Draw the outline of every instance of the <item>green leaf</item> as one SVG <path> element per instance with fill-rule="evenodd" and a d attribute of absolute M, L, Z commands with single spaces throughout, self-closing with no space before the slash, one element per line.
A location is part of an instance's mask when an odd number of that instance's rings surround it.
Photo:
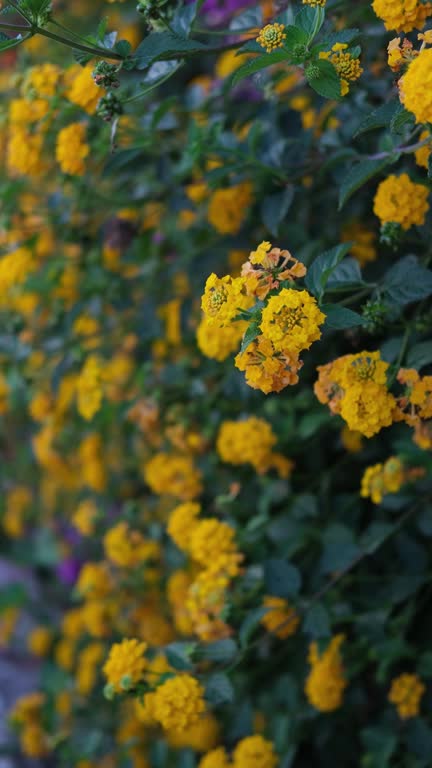
<path fill-rule="evenodd" d="M 262 618 L 268 611 L 268 609 L 262 606 L 249 612 L 241 624 L 239 632 L 239 638 L 240 646 L 243 648 L 247 647 L 248 643 L 254 632 L 260 625 Z"/>
<path fill-rule="evenodd" d="M 118 53 L 125 58 L 131 53 L 132 49 L 132 47 L 129 41 L 125 40 L 122 39 L 115 43 L 114 47 L 114 51 Z"/>
<path fill-rule="evenodd" d="M 339 30 L 326 36 L 320 40 L 319 44 L 312 48 L 312 52 L 313 54 L 320 51 L 330 51 L 333 46 L 337 43 L 344 43 L 349 44 L 362 33 L 358 28 L 349 28 L 347 29 Z"/>
<path fill-rule="evenodd" d="M 263 222 L 270 233 L 276 237 L 278 236 L 279 226 L 284 219 L 293 201 L 294 195 L 294 185 L 289 185 L 281 192 L 265 196 L 261 205 L 261 215 Z"/>
<path fill-rule="evenodd" d="M 364 285 L 364 282 L 361 273 L 359 263 L 355 258 L 347 257 L 342 260 L 331 273 L 327 285 L 327 290 L 333 290 L 341 288 L 356 287 Z"/>
<path fill-rule="evenodd" d="M 431 341 L 425 341 L 414 345 L 407 353 L 407 367 L 419 370 L 428 365 L 432 364 L 432 345 Z"/>
<path fill-rule="evenodd" d="M 305 75 L 310 86 L 320 95 L 325 98 L 339 100 L 341 97 L 341 82 L 334 66 L 329 61 L 322 59 L 314 62 L 305 69 Z"/>
<path fill-rule="evenodd" d="M 365 325 L 365 320 L 361 315 L 345 307 L 335 304 L 325 304 L 320 307 L 326 316 L 325 326 L 334 329 L 342 329 Z"/>
<path fill-rule="evenodd" d="M 387 300 L 398 305 L 403 305 L 426 298 L 432 294 L 432 271 L 424 267 L 420 264 L 415 256 L 410 255 L 403 258 L 392 267 L 385 275 L 382 284 L 382 289 Z"/>
<path fill-rule="evenodd" d="M 207 643 L 199 647 L 196 654 L 197 657 L 218 662 L 228 662 L 233 660 L 236 656 L 238 652 L 238 647 L 235 641 L 231 638 L 226 638 L 215 642 Z"/>
<path fill-rule="evenodd" d="M 330 621 L 328 611 L 322 603 L 316 602 L 306 612 L 303 624 L 303 631 L 314 639 L 330 637 L 331 633 Z"/>
<path fill-rule="evenodd" d="M 253 321 L 247 328 L 243 337 L 240 349 L 240 353 L 243 353 L 247 348 L 261 333 L 259 325 L 259 321 Z"/>
<path fill-rule="evenodd" d="M 385 103 L 368 114 L 362 121 L 356 130 L 353 135 L 354 138 L 365 132 L 389 125 L 400 106 L 399 102 L 393 99 L 392 101 Z"/>
<path fill-rule="evenodd" d="M 317 297 L 321 299 L 324 293 L 328 281 L 333 271 L 344 257 L 350 250 L 352 243 L 343 243 L 321 254 L 317 257 L 309 268 L 305 280 L 306 288 Z"/>
<path fill-rule="evenodd" d="M 266 591 L 271 595 L 284 598 L 291 597 L 295 597 L 299 592 L 301 585 L 301 574 L 297 568 L 283 559 L 275 558 L 269 558 L 264 563 L 264 578 Z"/>
<path fill-rule="evenodd" d="M 364 159 L 360 162 L 356 163 L 348 172 L 341 186 L 339 196 L 339 210 L 341 210 L 345 204 L 355 192 L 369 180 L 378 174 L 388 165 L 397 159 L 390 156 L 379 161 Z"/>
<path fill-rule="evenodd" d="M 414 115 L 410 112 L 404 108 L 402 104 L 398 104 L 398 108 L 395 113 L 390 123 L 390 127 L 391 133 L 396 134 L 400 134 L 404 132 L 405 128 L 409 125 L 414 125 L 415 121 Z"/>
<path fill-rule="evenodd" d="M 262 55 L 248 61 L 236 70 L 231 81 L 233 87 L 245 78 L 254 74 L 276 63 L 287 62 L 288 57 L 286 52 L 282 50 L 276 50 L 271 53 Z"/>
<path fill-rule="evenodd" d="M 191 40 L 183 36 L 164 31 L 165 32 L 154 32 L 147 36 L 140 44 L 135 51 L 132 59 L 136 64 L 136 68 L 140 70 L 147 68 L 155 61 L 161 60 L 178 56 L 180 58 L 184 57 L 192 53 L 205 52 L 207 46 L 200 42 L 195 40 Z"/>
<path fill-rule="evenodd" d="M 177 670 L 190 670 L 193 666 L 191 659 L 197 648 L 197 644 L 192 642 L 174 642 L 165 647 L 165 651 L 169 664 Z"/>
<path fill-rule="evenodd" d="M 306 32 L 302 29 L 296 26 L 289 25 L 285 27 L 284 33 L 286 37 L 284 43 L 284 47 L 289 49 L 297 45 L 307 45 L 308 41 L 308 36 Z"/>
<path fill-rule="evenodd" d="M 423 719 L 416 718 L 407 723 L 406 741 L 409 751 L 425 761 L 429 764 L 432 753 L 432 729 L 425 723 Z"/>
<path fill-rule="evenodd" d="M 367 763 L 367 768 L 386 768 L 390 765 L 390 761 L 397 747 L 397 738 L 393 730 L 388 730 L 384 727 L 377 727 L 375 728 L 367 728 L 361 732 L 361 737 L 366 751 Z"/>
<path fill-rule="evenodd" d="M 311 42 L 320 30 L 324 22 L 325 16 L 324 8 L 319 7 L 304 6 L 296 15 L 295 18 L 295 26 L 302 30 L 307 37 L 307 43 Z"/>
<path fill-rule="evenodd" d="M 206 685 L 206 694 L 205 692 L 206 699 L 211 705 L 216 706 L 234 701 L 234 689 L 227 675 L 220 672 L 218 672 L 211 675 L 208 679 Z"/>
<path fill-rule="evenodd" d="M 192 28 L 193 23 L 197 15 L 198 9 L 198 4 L 196 1 L 191 3 L 185 4 L 184 3 L 176 10 L 170 25 L 175 32 L 186 37 L 188 37 Z"/>
<path fill-rule="evenodd" d="M 354 535 L 351 529 L 342 524 L 336 523 L 331 525 L 325 530 L 323 538 L 323 550 L 321 560 L 321 568 L 324 573 L 330 573 L 342 570 L 349 566 L 359 553 L 359 549 L 354 540 Z"/>

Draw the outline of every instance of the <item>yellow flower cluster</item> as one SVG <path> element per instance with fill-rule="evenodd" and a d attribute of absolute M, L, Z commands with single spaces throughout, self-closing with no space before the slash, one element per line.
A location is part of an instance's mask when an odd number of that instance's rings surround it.
<path fill-rule="evenodd" d="M 260 32 L 256 40 L 265 50 L 269 53 L 278 48 L 283 47 L 286 38 L 285 29 L 285 25 L 280 23 L 275 23 L 271 24 L 267 24 Z"/>
<path fill-rule="evenodd" d="M 314 7 L 324 7 L 326 3 L 326 0 L 302 0 L 302 3 Z"/>
<path fill-rule="evenodd" d="M 10 715 L 11 724 L 19 729 L 20 742 L 21 748 L 24 754 L 32 758 L 41 758 L 47 755 L 49 751 L 49 744 L 48 737 L 44 730 L 42 725 L 43 719 L 43 708 L 46 702 L 44 694 L 35 692 L 26 695 L 18 699 Z"/>
<path fill-rule="evenodd" d="M 266 472 L 274 466 L 282 477 L 288 476 L 292 467 L 291 462 L 280 454 L 272 452 L 277 440 L 270 424 L 263 419 L 256 417 L 249 417 L 239 421 L 226 420 L 222 424 L 218 434 L 216 446 L 218 454 L 223 461 L 234 465 L 251 464 L 259 474 Z"/>
<path fill-rule="evenodd" d="M 379 184 L 374 200 L 374 212 L 383 224 L 392 222 L 399 224 L 404 231 L 415 225 L 420 226 L 424 224 L 426 215 L 429 209 L 428 197 L 429 191 L 426 186 L 412 182 L 408 175 L 404 173 L 398 176 L 392 174 Z"/>
<path fill-rule="evenodd" d="M 425 450 L 432 448 L 432 376 L 425 376 L 421 377 L 415 369 L 400 369 L 397 379 L 405 388 L 403 395 L 398 399 L 394 417 L 396 421 L 403 421 L 414 428 L 414 442 L 421 448 Z"/>
<path fill-rule="evenodd" d="M 412 674 L 404 673 L 393 680 L 388 697 L 389 701 L 395 705 L 397 709 L 399 717 L 403 720 L 418 716 L 420 709 L 420 701 L 426 690 L 425 686 L 416 674 Z"/>
<path fill-rule="evenodd" d="M 357 80 L 363 72 L 359 59 L 352 56 L 351 52 L 347 52 L 348 45 L 344 43 L 336 43 L 329 52 L 320 52 L 319 58 L 329 60 L 335 68 L 341 80 L 341 95 L 344 96 L 348 94 L 349 90 L 349 83 Z"/>
<path fill-rule="evenodd" d="M 409 32 L 416 28 L 422 29 L 426 20 L 432 13 L 432 4 L 421 0 L 373 0 L 372 6 L 377 16 L 382 19 L 387 30 L 394 30 L 398 31 Z"/>
<path fill-rule="evenodd" d="M 201 306 L 209 326 L 218 327 L 229 326 L 235 319 L 241 310 L 245 310 L 251 307 L 253 303 L 253 299 L 246 295 L 244 278 L 241 277 L 233 278 L 229 275 L 219 278 L 213 273 L 207 279 L 204 293 L 202 297 Z"/>
<path fill-rule="evenodd" d="M 263 607 L 268 609 L 261 620 L 262 625 L 271 633 L 281 639 L 285 639 L 290 636 L 296 633 L 300 620 L 296 612 L 284 598 L 269 595 L 264 597 L 263 603 Z"/>
<path fill-rule="evenodd" d="M 103 397 L 103 371 L 101 359 L 94 355 L 90 355 L 86 360 L 77 381 L 77 407 L 80 414 L 85 420 L 90 421 L 101 408 Z"/>
<path fill-rule="evenodd" d="M 241 227 L 253 200 L 252 188 L 250 182 L 244 182 L 225 188 L 219 188 L 212 194 L 209 203 L 207 216 L 210 223 L 218 233 L 226 235 L 234 235 L 238 233 Z"/>
<path fill-rule="evenodd" d="M 104 537 L 103 543 L 106 556 L 108 560 L 118 566 L 127 568 L 134 567 L 148 560 L 157 560 L 159 557 L 159 545 L 155 541 L 144 538 L 140 531 L 131 529 L 126 521 L 121 521 L 116 525 L 108 530 Z"/>
<path fill-rule="evenodd" d="M 215 327 L 213 323 L 204 315 L 199 324 L 196 333 L 198 347 L 202 353 L 207 357 L 222 362 L 231 354 L 238 349 L 242 337 L 246 328 L 246 322 L 242 321 L 233 322 L 229 325 L 219 326 Z"/>
<path fill-rule="evenodd" d="M 371 352 L 364 351 L 357 354 L 343 356 L 330 363 L 318 367 L 319 378 L 314 387 L 315 394 L 320 402 L 329 405 L 331 411 L 341 415 L 351 430 L 359 432 L 366 437 L 370 437 L 392 423 L 396 402 L 392 394 L 388 391 L 386 375 L 389 364 L 381 360 L 379 351 Z"/>
<path fill-rule="evenodd" d="M 424 48 L 412 62 L 403 78 L 400 82 L 400 92 L 401 100 L 405 107 L 414 114 L 417 123 L 428 123 L 432 122 L 432 48 Z"/>
<path fill-rule="evenodd" d="M 254 735 L 242 739 L 236 746 L 233 753 L 231 762 L 225 749 L 220 747 L 209 752 L 201 759 L 198 768 L 275 768 L 278 763 L 278 758 L 275 752 L 272 742 L 259 735 Z"/>
<path fill-rule="evenodd" d="M 194 725 L 205 711 L 204 690 L 200 683 L 189 674 L 180 674 L 169 679 L 157 688 L 151 699 L 151 709 L 154 717 L 167 731 L 182 731 Z"/>
<path fill-rule="evenodd" d="M 177 506 L 172 512 L 168 522 L 167 531 L 180 549 L 192 558 L 195 564 L 201 569 L 194 580 L 190 580 L 185 573 L 180 571 L 175 574 L 170 584 L 168 595 L 179 631 L 192 629 L 202 640 L 219 639 L 229 634 L 229 629 L 221 618 L 226 596 L 231 580 L 239 574 L 242 555 L 238 552 L 233 528 L 226 523 L 214 518 L 198 519 L 201 509 L 198 504 L 189 503 Z"/>
<path fill-rule="evenodd" d="M 94 65 L 90 64 L 84 67 L 79 66 L 73 67 L 68 73 L 69 86 L 66 95 L 69 101 L 85 110 L 89 114 L 93 114 L 100 99 L 105 92 L 95 84 L 92 74 Z"/>
<path fill-rule="evenodd" d="M 164 495 L 172 496 L 181 500 L 187 501 L 195 499 L 202 491 L 202 476 L 198 468 L 194 465 L 193 460 L 189 455 L 185 455 L 161 452 L 154 455 L 143 467 L 144 479 L 154 493 Z"/>
<path fill-rule="evenodd" d="M 416 162 L 420 167 L 428 168 L 429 163 L 429 159 L 431 155 L 432 149 L 432 136 L 430 130 L 426 129 L 427 130 L 422 131 L 419 137 L 419 142 L 427 142 L 414 153 Z"/>
<path fill-rule="evenodd" d="M 361 267 L 365 266 L 367 263 L 375 261 L 377 257 L 377 250 L 375 245 L 376 241 L 376 236 L 374 231 L 367 228 L 359 221 L 350 221 L 343 229 L 341 233 L 341 242 L 353 242 L 350 253 L 359 263 Z"/>
<path fill-rule="evenodd" d="M 322 336 L 319 328 L 325 320 L 325 316 L 319 309 L 314 297 L 304 290 L 298 291 L 294 289 L 283 288 L 279 294 L 270 298 L 262 313 L 262 320 L 260 326 L 263 336 L 271 341 L 276 352 L 284 353 L 286 351 L 291 355 L 299 355 L 301 351 L 308 349 L 314 341 L 318 340 Z"/>
<path fill-rule="evenodd" d="M 384 464 L 380 463 L 371 466 L 366 469 L 362 478 L 361 487 L 361 496 L 364 498 L 370 498 L 374 504 L 380 504 L 384 496 L 389 493 L 397 493 L 405 481 L 405 473 L 403 463 L 396 457 L 390 457 Z"/>
<path fill-rule="evenodd" d="M 133 687 L 142 680 L 147 663 L 144 655 L 147 649 L 147 644 L 134 638 L 132 639 L 124 639 L 119 643 L 114 644 L 111 648 L 106 662 L 103 667 L 103 671 L 107 681 L 107 685 L 112 693 L 120 693 L 128 690 Z"/>
<path fill-rule="evenodd" d="M 340 648 L 344 639 L 344 635 L 338 635 L 333 638 L 325 651 L 320 656 L 317 643 L 311 643 L 309 651 L 309 662 L 311 666 L 311 670 L 306 681 L 305 692 L 310 703 L 318 710 L 324 712 L 332 712 L 341 706 L 345 689 L 347 685 L 341 658 Z"/>
<path fill-rule="evenodd" d="M 84 162 L 90 151 L 90 146 L 85 142 L 86 132 L 86 127 L 81 123 L 72 123 L 61 130 L 58 134 L 56 148 L 56 158 L 63 173 L 75 176 L 82 176 L 85 172 L 86 166 Z"/>

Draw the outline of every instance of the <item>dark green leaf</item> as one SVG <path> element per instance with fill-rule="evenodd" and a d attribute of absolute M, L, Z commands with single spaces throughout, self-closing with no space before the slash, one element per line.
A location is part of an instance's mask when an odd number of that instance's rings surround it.
<path fill-rule="evenodd" d="M 136 49 L 133 55 L 133 59 L 136 63 L 136 69 L 143 69 L 147 68 L 155 61 L 177 56 L 180 58 L 192 53 L 205 52 L 206 46 L 202 43 L 198 41 L 189 39 L 180 35 L 165 31 L 166 32 L 154 32 L 147 36 Z"/>
<path fill-rule="evenodd" d="M 197 643 L 187 642 L 174 642 L 165 647 L 165 651 L 169 664 L 177 670 L 190 670 L 193 666 L 191 659 L 197 647 Z"/>
<path fill-rule="evenodd" d="M 432 364 L 432 341 L 424 341 L 413 346 L 407 353 L 407 366 L 419 370 L 428 365 Z"/>
<path fill-rule="evenodd" d="M 20 583 L 12 583 L 7 586 L 0 589 L 0 619 L 1 617 L 1 613 L 7 609 L 21 607 L 27 603 L 28 599 L 27 591 L 24 585 Z"/>
<path fill-rule="evenodd" d="M 367 764 L 368 768 L 387 768 L 390 764 L 390 760 L 395 751 L 397 744 L 397 738 L 392 730 L 388 730 L 384 727 L 377 727 L 375 728 L 367 728 L 361 732 L 362 741 L 365 747 L 367 758 Z"/>
<path fill-rule="evenodd" d="M 299 592 L 301 585 L 301 576 L 299 570 L 294 566 L 283 559 L 275 558 L 269 558 L 264 563 L 264 578 L 266 591 L 272 595 L 285 598 L 288 597 L 295 597 Z"/>
<path fill-rule="evenodd" d="M 262 606 L 249 612 L 241 625 L 239 632 L 239 639 L 241 647 L 243 648 L 247 647 L 249 640 L 255 631 L 260 625 L 262 617 L 265 615 L 268 609 Z"/>
<path fill-rule="evenodd" d="M 403 258 L 394 265 L 385 275 L 382 284 L 382 289 L 387 300 L 398 305 L 403 305 L 426 298 L 432 294 L 432 271 L 424 267 L 420 264 L 415 256 L 410 255 Z"/>
<path fill-rule="evenodd" d="M 247 348 L 261 333 L 258 322 L 254 321 L 247 328 L 243 337 L 240 349 L 240 353 L 244 352 Z"/>
<path fill-rule="evenodd" d="M 284 32 L 286 36 L 284 43 L 284 47 L 288 49 L 292 48 L 296 45 L 306 45 L 308 41 L 308 36 L 305 31 L 300 28 L 296 26 L 286 26 Z"/>
<path fill-rule="evenodd" d="M 216 706 L 234 701 L 234 690 L 230 681 L 226 674 L 218 672 L 211 675 L 208 679 L 206 685 L 206 698 L 210 705 Z"/>
<path fill-rule="evenodd" d="M 395 158 L 385 158 L 381 160 L 373 160 L 365 159 L 353 166 L 348 172 L 341 186 L 339 196 L 339 209 L 341 209 L 353 194 L 370 179 L 381 172 L 389 163 L 393 162 Z"/>
<path fill-rule="evenodd" d="M 368 114 L 362 121 L 354 133 L 354 137 L 371 130 L 389 125 L 396 112 L 400 108 L 400 103 L 396 100 L 392 100 L 392 101 L 385 103 Z"/>
<path fill-rule="evenodd" d="M 120 40 L 114 44 L 114 50 L 122 56 L 126 58 L 131 52 L 132 51 L 132 47 L 128 40 Z"/>
<path fill-rule="evenodd" d="M 399 134 L 403 133 L 406 127 L 411 124 L 414 124 L 415 120 L 414 115 L 410 112 L 405 109 L 402 104 L 399 104 L 397 109 L 392 119 L 390 124 L 390 128 L 391 132 L 395 134 Z"/>
<path fill-rule="evenodd" d="M 262 11 L 258 5 L 252 8 L 247 9 L 233 18 L 229 26 L 230 30 L 237 31 L 243 29 L 254 28 L 254 29 L 262 27 L 263 22 Z"/>
<path fill-rule="evenodd" d="M 429 763 L 432 753 L 432 730 L 421 718 L 416 718 L 407 723 L 406 740 L 407 746 L 411 752 Z"/>
<path fill-rule="evenodd" d="M 324 21 L 325 17 L 324 9 L 320 7 L 305 6 L 295 15 L 295 26 L 302 30 L 307 35 L 307 42 L 311 42 L 320 30 Z"/>
<path fill-rule="evenodd" d="M 243 79 L 256 73 L 274 64 L 288 61 L 287 60 L 287 53 L 282 50 L 277 50 L 271 53 L 262 55 L 248 61 L 236 70 L 231 81 L 233 86 L 237 84 Z"/>
<path fill-rule="evenodd" d="M 322 59 L 314 62 L 306 68 L 305 72 L 309 85 L 321 96 L 328 99 L 337 100 L 341 98 L 341 82 L 334 66 L 329 61 Z"/>
<path fill-rule="evenodd" d="M 281 192 L 265 196 L 261 205 L 261 215 L 263 222 L 271 234 L 278 237 L 279 226 L 284 219 L 292 203 L 294 196 L 294 189 L 293 185 L 289 185 Z"/>
<path fill-rule="evenodd" d="M 330 637 L 331 632 L 330 621 L 328 612 L 323 603 L 315 603 L 307 610 L 303 624 L 303 631 L 314 639 Z"/>
<path fill-rule="evenodd" d="M 17 37 L 8 39 L 3 36 L 0 42 L 0 52 L 13 48 L 20 44 L 30 37 L 32 35 L 27 34 L 23 37 L 20 33 Z"/>
<path fill-rule="evenodd" d="M 324 533 L 323 540 L 323 551 L 321 559 L 321 568 L 324 573 L 332 573 L 343 570 L 350 565 L 359 553 L 359 549 L 354 540 L 354 536 L 352 530 L 343 524 L 336 523 L 329 526 Z"/>
<path fill-rule="evenodd" d="M 356 287 L 364 285 L 358 261 L 354 258 L 349 257 L 343 259 L 332 272 L 327 283 L 327 290 L 333 290 L 341 288 Z"/>
<path fill-rule="evenodd" d="M 352 243 L 343 243 L 321 254 L 317 257 L 309 268 L 305 280 L 305 284 L 308 290 L 321 300 L 324 293 L 325 287 L 333 271 L 344 257 L 349 251 L 351 247 Z"/>
<path fill-rule="evenodd" d="M 325 36 L 319 43 L 319 44 L 313 47 L 312 52 L 313 53 L 320 51 L 330 51 L 333 46 L 337 43 L 344 43 L 348 44 L 350 43 L 361 34 L 360 30 L 356 28 L 350 29 L 342 29 Z"/>
<path fill-rule="evenodd" d="M 335 329 L 342 329 L 365 325 L 365 320 L 361 315 L 345 307 L 335 304 L 325 304 L 320 307 L 326 316 L 325 324 L 330 328 Z"/>
<path fill-rule="evenodd" d="M 188 37 L 197 14 L 198 8 L 198 4 L 196 1 L 191 3 L 183 4 L 176 10 L 170 26 L 177 33 L 186 37 Z"/>
<path fill-rule="evenodd" d="M 233 660 L 236 656 L 238 651 L 238 647 L 235 641 L 231 638 L 226 638 L 215 642 L 207 643 L 199 648 L 196 654 L 198 657 L 218 662 L 228 662 Z"/>

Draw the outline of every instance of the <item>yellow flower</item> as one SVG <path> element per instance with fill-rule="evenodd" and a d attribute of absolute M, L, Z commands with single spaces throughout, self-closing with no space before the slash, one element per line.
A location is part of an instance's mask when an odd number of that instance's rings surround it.
<path fill-rule="evenodd" d="M 168 731 L 183 731 L 196 723 L 205 710 L 204 689 L 196 679 L 188 674 L 181 674 L 171 678 L 157 688 L 153 697 L 152 706 L 155 719 Z"/>
<path fill-rule="evenodd" d="M 428 142 L 414 153 L 417 165 L 418 165 L 427 169 L 429 165 L 429 160 L 432 150 L 432 136 L 430 130 L 425 130 L 421 132 L 419 138 L 419 142 L 424 141 L 428 138 Z"/>
<path fill-rule="evenodd" d="M 416 123 L 427 123 L 432 122 L 432 48 L 426 48 L 420 52 L 418 56 L 411 63 L 406 73 L 400 82 L 401 88 L 401 100 L 406 108 L 415 115 Z"/>
<path fill-rule="evenodd" d="M 44 172 L 46 167 L 42 158 L 43 142 L 43 133 L 31 133 L 24 127 L 15 126 L 11 131 L 7 147 L 7 165 L 8 171 L 11 176 L 20 175 L 25 175 L 35 178 L 41 176 Z"/>
<path fill-rule="evenodd" d="M 157 453 L 143 468 L 144 479 L 154 493 L 169 495 L 184 501 L 191 501 L 202 493 L 202 479 L 201 472 L 195 467 L 192 458 L 186 455 L 162 453 Z"/>
<path fill-rule="evenodd" d="M 167 732 L 167 740 L 169 745 L 178 749 L 189 748 L 199 752 L 203 752 L 213 749 L 219 741 L 220 731 L 219 725 L 216 719 L 212 713 L 205 713 L 196 723 L 183 731 L 179 731 Z"/>
<path fill-rule="evenodd" d="M 423 185 L 412 182 L 407 173 L 397 176 L 393 174 L 381 182 L 377 190 L 374 200 L 374 212 L 383 224 L 391 222 L 400 224 L 403 230 L 407 230 L 414 225 L 420 226 L 424 224 L 426 215 L 429 209 L 428 197 L 430 191 Z"/>
<path fill-rule="evenodd" d="M 102 377 L 102 364 L 99 358 L 94 355 L 90 355 L 87 359 L 81 371 L 77 381 L 77 405 L 78 411 L 83 418 L 88 421 L 92 420 L 96 413 L 100 410 L 103 398 Z"/>
<path fill-rule="evenodd" d="M 302 0 L 302 3 L 305 4 L 309 5 L 313 7 L 318 7 L 316 6 L 324 7 L 326 3 L 326 0 Z"/>
<path fill-rule="evenodd" d="M 321 337 L 319 326 L 323 324 L 325 316 L 319 309 L 315 299 L 305 290 L 300 291 L 284 288 L 279 294 L 270 298 L 262 313 L 262 319 L 260 327 L 264 337 L 272 341 L 276 351 L 288 350 L 291 354 L 295 355 L 310 347 L 312 343 Z"/>
<path fill-rule="evenodd" d="M 298 371 L 301 367 L 302 363 L 297 356 L 286 352 L 281 353 L 276 351 L 271 340 L 261 335 L 248 345 L 246 349 L 235 357 L 235 365 L 240 371 L 244 371 L 247 384 L 254 389 L 258 389 L 266 394 L 280 391 L 289 385 L 294 385 L 298 383 Z"/>
<path fill-rule="evenodd" d="M 136 639 L 123 639 L 121 643 L 117 643 L 111 646 L 108 658 L 104 665 L 103 670 L 108 685 L 113 692 L 120 693 L 129 689 L 142 680 L 147 663 L 144 655 L 147 648 L 147 644 Z"/>
<path fill-rule="evenodd" d="M 420 701 L 426 690 L 424 685 L 416 674 L 410 674 L 404 673 L 393 680 L 388 697 L 389 701 L 396 706 L 399 716 L 403 720 L 415 717 L 419 714 L 420 708 Z"/>
<path fill-rule="evenodd" d="M 256 40 L 265 50 L 269 53 L 278 48 L 283 47 L 286 38 L 285 29 L 285 25 L 280 23 L 275 23 L 271 24 L 267 24 L 260 32 Z"/>
<path fill-rule="evenodd" d="M 208 219 L 211 225 L 221 234 L 236 234 L 238 233 L 252 203 L 252 190 L 250 182 L 245 182 L 226 188 L 217 189 L 211 196 L 208 209 Z"/>
<path fill-rule="evenodd" d="M 256 417 L 250 417 L 244 420 L 236 421 L 225 420 L 221 425 L 216 443 L 217 451 L 222 461 L 235 465 L 251 463 L 257 471 L 263 471 L 277 439 L 270 424 L 263 419 Z"/>
<path fill-rule="evenodd" d="M 191 533 L 189 548 L 192 558 L 204 568 L 216 560 L 216 558 L 222 554 L 236 554 L 235 532 L 233 528 L 226 523 L 220 521 L 215 518 L 208 518 L 196 524 Z"/>
<path fill-rule="evenodd" d="M 28 637 L 27 644 L 30 652 L 37 656 L 42 657 L 46 656 L 51 646 L 53 636 L 51 631 L 48 627 L 40 626 L 32 630 Z"/>
<path fill-rule="evenodd" d="M 85 161 L 90 152 L 90 146 L 85 142 L 86 132 L 86 127 L 81 123 L 72 123 L 61 130 L 57 136 L 56 149 L 56 158 L 63 173 L 75 176 L 82 176 L 85 172 L 86 168 Z"/>
<path fill-rule="evenodd" d="M 203 296 L 201 302 L 201 307 L 205 315 L 209 325 L 227 326 L 236 318 L 241 310 L 247 309 L 253 305 L 253 299 L 245 295 L 245 281 L 243 277 L 232 278 L 229 274 L 219 279 L 213 272 L 207 279 Z"/>
<path fill-rule="evenodd" d="M 76 676 L 76 686 L 79 693 L 83 696 L 88 696 L 94 687 L 96 680 L 100 663 L 104 657 L 105 649 L 103 644 L 99 642 L 92 642 L 84 648 L 78 656 Z"/>
<path fill-rule="evenodd" d="M 228 756 L 225 749 L 222 747 L 212 750 L 202 757 L 198 765 L 198 768 L 230 768 L 230 764 Z"/>
<path fill-rule="evenodd" d="M 416 28 L 421 29 L 424 25 L 425 21 L 432 12 L 432 7 L 430 3 L 424 3 L 420 0 L 373 0 L 372 6 L 377 16 L 382 19 L 387 30 L 394 30 L 404 32 L 409 32 Z"/>
<path fill-rule="evenodd" d="M 199 349 L 206 357 L 222 362 L 232 353 L 237 350 L 246 327 L 247 323 L 243 321 L 237 321 L 228 325 L 219 326 L 214 323 L 211 318 L 203 316 L 197 330 L 196 338 Z"/>
<path fill-rule="evenodd" d="M 180 549 L 186 552 L 189 550 L 191 538 L 191 535 L 198 523 L 197 519 L 201 510 L 199 503 L 187 502 L 178 506 L 172 511 L 168 522 L 167 531 L 173 540 Z"/>
<path fill-rule="evenodd" d="M 94 113 L 99 100 L 104 94 L 104 90 L 97 86 L 94 82 L 92 75 L 93 65 L 89 64 L 83 68 L 79 66 L 72 68 L 68 74 L 69 76 L 70 86 L 66 94 L 68 100 L 80 107 L 90 114 Z"/>
<path fill-rule="evenodd" d="M 93 500 L 89 499 L 84 499 L 78 506 L 72 518 L 72 522 L 75 528 L 84 536 L 91 536 L 95 528 L 95 524 L 98 514 L 97 506 Z"/>
<path fill-rule="evenodd" d="M 233 754 L 233 768 L 275 768 L 278 762 L 278 758 L 274 750 L 273 744 L 260 735 L 255 735 L 242 739 L 237 745 Z"/>
<path fill-rule="evenodd" d="M 319 58 L 328 60 L 332 63 L 341 79 L 341 95 L 344 96 L 349 92 L 349 82 L 357 80 L 363 72 L 359 59 L 352 56 L 353 55 L 345 50 L 348 48 L 347 44 L 341 43 L 337 43 L 333 46 L 331 51 L 319 53 Z"/>
<path fill-rule="evenodd" d="M 274 596 L 265 596 L 263 602 L 263 607 L 268 608 L 268 610 L 264 615 L 261 620 L 262 625 L 271 633 L 276 635 L 279 639 L 285 639 L 294 634 L 297 630 L 300 620 L 294 609 L 290 606 L 286 600 L 282 598 Z"/>
<path fill-rule="evenodd" d="M 368 263 L 376 260 L 377 256 L 377 251 L 375 246 L 376 236 L 374 232 L 366 227 L 359 221 L 353 221 L 343 228 L 341 235 L 342 242 L 347 242 L 354 241 L 349 253 L 357 259 L 361 267 Z"/>
<path fill-rule="evenodd" d="M 325 651 L 320 655 L 318 651 L 318 647 L 315 642 L 310 645 L 309 656 L 309 662 L 311 666 L 311 670 L 306 681 L 305 692 L 310 703 L 318 710 L 324 712 L 330 712 L 339 708 L 342 703 L 344 691 L 347 684 L 344 674 L 340 652 L 340 647 L 344 639 L 344 635 L 338 635 L 333 638 Z"/>
<path fill-rule="evenodd" d="M 62 73 L 62 70 L 57 66 L 51 63 L 44 63 L 33 67 L 28 72 L 25 83 L 25 88 L 34 90 L 38 96 L 51 97 L 55 95 L 57 86 Z"/>
<path fill-rule="evenodd" d="M 405 474 L 402 462 L 396 457 L 390 457 L 384 464 L 380 463 L 371 466 L 366 469 L 361 482 L 361 496 L 364 498 L 371 498 L 372 502 L 376 504 L 380 504 L 385 494 L 398 492 L 405 480 Z"/>

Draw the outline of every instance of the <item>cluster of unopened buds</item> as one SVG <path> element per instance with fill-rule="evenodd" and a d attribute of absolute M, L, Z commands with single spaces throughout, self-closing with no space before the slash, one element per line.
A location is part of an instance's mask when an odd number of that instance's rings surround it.
<path fill-rule="evenodd" d="M 105 61 L 99 61 L 96 65 L 92 73 L 93 79 L 96 85 L 105 88 L 119 88 L 120 83 L 117 77 L 119 66 L 111 64 Z"/>

